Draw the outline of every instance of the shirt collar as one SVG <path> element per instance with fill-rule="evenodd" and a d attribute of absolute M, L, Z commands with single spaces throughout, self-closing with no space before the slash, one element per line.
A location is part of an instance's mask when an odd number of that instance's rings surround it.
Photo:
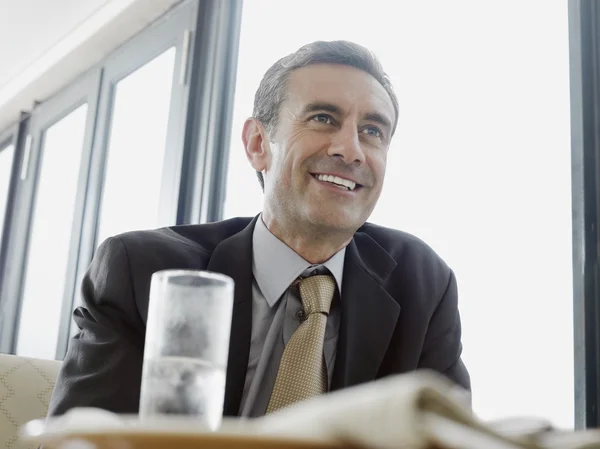
<path fill-rule="evenodd" d="M 323 266 L 327 268 L 335 278 L 339 292 L 341 293 L 344 260 L 346 248 L 341 249 L 336 254 L 323 264 L 310 264 L 268 230 L 260 215 L 253 232 L 253 275 L 270 308 L 274 305 L 288 288 L 292 282 L 306 270 L 311 270 Z"/>

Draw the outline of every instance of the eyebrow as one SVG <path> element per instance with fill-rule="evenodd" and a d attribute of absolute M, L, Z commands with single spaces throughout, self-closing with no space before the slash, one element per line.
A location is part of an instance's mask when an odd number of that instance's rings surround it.
<path fill-rule="evenodd" d="M 342 110 L 337 106 L 333 104 L 325 102 L 314 102 L 306 105 L 303 109 L 302 116 L 312 112 L 324 111 L 339 115 L 342 115 Z M 375 112 L 372 112 L 365 114 L 364 119 L 370 121 L 378 123 L 390 129 L 393 127 L 390 120 L 383 115 L 379 113 Z"/>
<path fill-rule="evenodd" d="M 313 112 L 321 111 L 325 111 L 333 113 L 339 115 L 342 113 L 341 109 L 337 106 L 333 104 L 324 102 L 313 102 L 315 103 L 310 103 L 306 105 L 303 109 L 303 115 Z"/>
<path fill-rule="evenodd" d="M 378 123 L 391 130 L 392 129 L 392 125 L 389 119 L 388 119 L 384 116 L 382 114 L 376 113 L 368 113 L 364 116 L 366 120 L 371 121 Z"/>

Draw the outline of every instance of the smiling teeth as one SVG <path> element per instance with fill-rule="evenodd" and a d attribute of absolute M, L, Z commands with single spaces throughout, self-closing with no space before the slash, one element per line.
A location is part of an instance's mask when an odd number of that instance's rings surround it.
<path fill-rule="evenodd" d="M 317 180 L 331 183 L 348 188 L 350 190 L 354 190 L 356 183 L 350 180 L 347 180 L 336 176 L 328 175 L 321 175 L 321 174 L 316 176 Z"/>

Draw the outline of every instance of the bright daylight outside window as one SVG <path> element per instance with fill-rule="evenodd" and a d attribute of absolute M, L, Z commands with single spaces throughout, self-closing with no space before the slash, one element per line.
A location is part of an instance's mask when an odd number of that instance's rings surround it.
<path fill-rule="evenodd" d="M 158 218 L 163 166 L 165 155 L 167 130 L 175 54 L 175 49 L 171 48 L 121 80 L 116 84 L 108 152 L 96 244 L 99 245 L 110 236 L 138 229 L 148 229 L 160 226 Z M 136 182 L 131 183 L 131 167 L 137 165 L 142 159 L 145 167 L 136 174 Z M 130 145 L 135 135 L 136 145 Z"/>
<path fill-rule="evenodd" d="M 252 113 L 253 95 L 265 71 L 275 60 L 314 40 L 348 39 L 368 47 L 379 57 L 398 93 L 401 108 L 398 129 L 389 152 L 386 186 L 370 222 L 411 232 L 432 246 L 456 272 L 463 329 L 463 358 L 472 376 L 473 408 L 483 419 L 529 415 L 548 417 L 558 426 L 573 427 L 573 368 L 569 102 L 567 1 L 555 0 L 484 2 L 473 0 L 423 2 L 375 0 L 369 2 L 341 1 L 282 2 L 274 0 L 252 0 L 244 5 L 225 217 L 254 215 L 260 211 L 262 198 L 256 177 L 245 157 L 240 137 L 244 119 Z"/>
<path fill-rule="evenodd" d="M 88 106 L 84 104 L 68 114 L 50 127 L 44 133 L 40 172 L 35 200 L 26 268 L 22 307 L 19 320 L 16 354 L 20 356 L 51 359 L 55 357 L 65 284 L 64 280 L 67 272 L 72 227 L 74 214 Z"/>

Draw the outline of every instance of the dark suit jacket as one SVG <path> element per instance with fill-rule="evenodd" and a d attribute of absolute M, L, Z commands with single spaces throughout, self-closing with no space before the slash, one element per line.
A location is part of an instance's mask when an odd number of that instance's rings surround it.
<path fill-rule="evenodd" d="M 101 245 L 83 281 L 83 306 L 74 311 L 74 320 L 81 331 L 71 341 L 50 405 L 49 414 L 56 415 L 78 406 L 97 407 L 119 413 L 137 413 L 138 409 L 150 280 L 154 272 L 166 269 L 200 269 L 223 273 L 235 279 L 235 292 L 224 407 L 224 415 L 237 415 L 240 403 L 247 369 L 251 334 L 252 288 L 252 236 L 256 219 L 238 218 L 216 223 L 173 227 L 150 231 L 131 232 L 109 239 Z M 429 368 L 445 374 L 463 387 L 470 388 L 469 376 L 461 360 L 461 328 L 457 302 L 457 288 L 453 272 L 426 244 L 411 235 L 366 223 L 357 231 L 346 252 L 342 288 L 340 331 L 332 386 L 334 390 L 366 382 L 394 373 L 401 373 L 421 368 Z"/>

